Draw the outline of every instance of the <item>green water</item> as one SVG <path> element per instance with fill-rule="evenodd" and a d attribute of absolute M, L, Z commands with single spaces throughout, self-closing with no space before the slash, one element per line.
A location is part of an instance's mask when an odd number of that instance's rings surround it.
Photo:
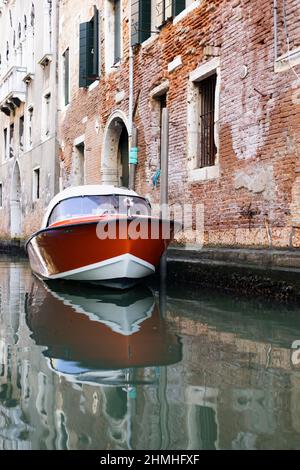
<path fill-rule="evenodd" d="M 162 302 L 156 289 L 141 286 L 126 292 L 118 292 L 65 284 L 45 285 L 33 277 L 26 262 L 1 257 L 0 264 L 0 449 L 192 449 L 300 449 L 300 354 L 291 345 L 300 338 L 300 308 L 254 300 L 244 300 L 231 296 L 169 287 L 166 302 Z"/>

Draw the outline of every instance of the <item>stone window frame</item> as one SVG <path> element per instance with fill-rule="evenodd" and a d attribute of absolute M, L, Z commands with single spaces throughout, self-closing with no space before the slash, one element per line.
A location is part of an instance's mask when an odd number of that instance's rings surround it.
<path fill-rule="evenodd" d="M 71 102 L 71 81 L 72 77 L 71 60 L 71 50 L 69 45 L 65 47 L 61 55 L 60 60 L 60 67 L 61 89 L 61 105 L 62 111 L 66 111 L 70 106 Z M 67 104 L 66 103 L 65 95 L 66 75 L 66 54 L 68 50 L 68 67 L 69 71 L 68 88 L 68 98 L 69 100 Z"/>
<path fill-rule="evenodd" d="M 38 165 L 34 167 L 32 171 L 32 201 L 35 202 L 39 201 L 41 197 L 41 169 L 39 165 Z M 37 171 L 39 176 L 38 178 L 38 181 L 36 179 Z M 38 196 L 37 198 L 37 194 L 38 192 Z M 37 185 L 36 182 L 36 180 L 37 181 Z"/>
<path fill-rule="evenodd" d="M 105 70 L 108 74 L 114 71 L 118 70 L 123 60 L 124 56 L 123 19 L 124 21 L 123 12 L 123 0 L 120 0 L 120 58 L 118 62 L 114 62 L 114 48 L 111 47 L 111 36 L 115 37 L 114 24 L 115 19 L 114 10 L 114 0 L 106 0 L 104 7 L 104 16 L 105 24 L 104 28 L 105 36 L 104 57 L 105 61 Z"/>
<path fill-rule="evenodd" d="M 205 181 L 215 179 L 220 176 L 219 151 L 219 126 L 220 104 L 221 78 L 221 62 L 220 57 L 214 57 L 214 58 L 200 65 L 200 66 L 190 73 L 189 77 L 187 103 L 188 101 L 187 120 L 187 126 L 188 142 L 187 149 L 188 171 L 188 178 L 190 182 Z M 215 142 L 217 149 L 216 161 L 214 166 L 199 168 L 198 165 L 198 136 L 199 114 L 199 90 L 198 83 L 214 74 L 217 75 L 215 104 Z"/>
<path fill-rule="evenodd" d="M 9 125 L 5 125 L 4 124 L 2 133 L 3 147 L 3 157 L 2 162 L 4 162 L 8 160 L 9 156 L 8 148 L 9 136 Z"/>
<path fill-rule="evenodd" d="M 78 149 L 82 144 L 84 148 L 83 171 L 83 184 L 87 184 L 87 176 L 86 172 L 87 168 L 86 151 L 86 136 L 87 135 L 83 134 L 74 139 L 73 143 L 72 152 L 72 161 L 71 168 L 72 166 L 71 172 L 75 171 L 74 170 L 75 160 L 79 161 L 78 160 Z M 72 174 L 72 178 L 74 178 L 74 174 Z"/>

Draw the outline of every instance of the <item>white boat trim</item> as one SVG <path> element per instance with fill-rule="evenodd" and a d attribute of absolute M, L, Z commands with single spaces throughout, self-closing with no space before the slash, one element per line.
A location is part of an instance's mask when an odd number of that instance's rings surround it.
<path fill-rule="evenodd" d="M 44 287 L 47 292 L 65 305 L 71 307 L 76 313 L 83 314 L 92 321 L 106 325 L 113 331 L 124 336 L 130 336 L 140 330 L 140 326 L 145 320 L 150 318 L 153 312 L 155 305 L 155 298 L 151 295 L 151 291 L 148 291 L 150 295 L 141 300 L 135 302 L 126 308 L 127 307 L 119 307 L 111 302 L 109 303 L 102 300 L 100 303 L 102 308 L 114 308 L 115 310 L 111 320 L 101 318 L 101 315 L 94 313 L 76 302 L 66 298 L 61 294 L 59 294 L 53 290 L 47 285 L 44 284 Z M 132 310 L 141 311 L 142 315 L 128 327 L 129 323 L 125 324 Z M 123 330 L 121 327 L 119 322 L 113 321 L 117 316 L 119 316 L 121 320 L 124 320 Z M 78 298 L 76 295 L 75 299 L 78 303 Z M 98 302 L 100 301 L 101 297 L 100 297 Z M 90 307 L 89 303 L 87 307 Z"/>
<path fill-rule="evenodd" d="M 61 273 L 49 276 L 46 278 L 50 280 L 61 279 L 77 280 L 88 281 L 96 281 L 113 279 L 128 278 L 136 279 L 147 276 L 155 272 L 155 266 L 131 254 L 127 253 L 113 258 L 89 265 Z"/>

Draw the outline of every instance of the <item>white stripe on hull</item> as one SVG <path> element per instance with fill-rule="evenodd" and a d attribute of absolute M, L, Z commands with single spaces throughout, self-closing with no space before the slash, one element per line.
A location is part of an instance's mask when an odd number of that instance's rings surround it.
<path fill-rule="evenodd" d="M 96 281 L 118 279 L 126 278 L 129 279 L 137 279 L 145 277 L 154 273 L 156 268 L 151 264 L 141 259 L 130 254 L 125 254 L 117 257 L 73 270 L 49 276 L 48 279 L 61 279 L 83 281 Z"/>

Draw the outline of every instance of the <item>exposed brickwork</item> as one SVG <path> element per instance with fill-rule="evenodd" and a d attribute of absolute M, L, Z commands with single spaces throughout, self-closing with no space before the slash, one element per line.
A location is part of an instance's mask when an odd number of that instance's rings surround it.
<path fill-rule="evenodd" d="M 274 73 L 274 47 L 273 2 L 265 0 L 235 0 L 200 1 L 200 6 L 175 23 L 169 22 L 162 27 L 159 33 L 135 50 L 135 97 L 138 101 L 135 123 L 138 129 L 139 147 L 139 162 L 136 179 L 136 190 L 142 194 L 147 194 L 154 202 L 159 200 L 159 191 L 153 187 L 151 179 L 157 170 L 157 118 L 150 95 L 152 89 L 165 80 L 169 81 L 167 103 L 170 113 L 170 201 L 205 203 L 205 243 L 210 245 L 298 247 L 300 243 L 298 235 L 300 202 L 299 183 L 300 157 L 300 83 L 293 70 Z M 78 45 L 75 40 L 74 19 L 80 14 L 81 21 L 91 18 L 93 2 L 85 2 L 65 0 L 61 9 L 61 15 L 64 19 L 60 48 L 60 55 L 69 45 L 72 65 L 72 99 L 69 108 L 61 113 L 60 135 L 62 144 L 63 176 L 65 186 L 70 183 L 73 141 L 80 135 L 85 134 L 86 154 L 86 183 L 101 182 L 101 166 L 106 124 L 113 111 L 118 109 L 128 115 L 129 72 L 128 59 L 129 17 L 127 1 L 123 1 L 123 58 L 120 66 L 107 75 L 105 71 L 105 53 L 104 19 L 101 15 L 101 52 L 102 74 L 99 85 L 91 91 L 78 88 Z M 209 51 L 208 46 L 213 46 L 220 51 L 221 77 L 219 132 L 220 140 L 219 159 L 221 172 L 220 177 L 209 181 L 190 182 L 188 175 L 187 146 L 187 96 L 190 73 L 211 58 L 204 55 Z M 290 48 L 297 48 L 300 43 L 299 0 L 287 0 L 287 24 L 290 37 Z M 278 26 L 279 37 L 278 54 L 287 53 L 285 32 L 282 25 L 283 13 L 280 6 Z M 177 56 L 181 56 L 182 65 L 172 72 L 168 73 L 168 64 Z M 123 100 L 116 105 L 116 92 L 125 91 Z M 242 66 L 247 66 L 247 76 L 241 79 Z M 99 0 L 98 6 L 103 12 L 103 2 Z"/>

